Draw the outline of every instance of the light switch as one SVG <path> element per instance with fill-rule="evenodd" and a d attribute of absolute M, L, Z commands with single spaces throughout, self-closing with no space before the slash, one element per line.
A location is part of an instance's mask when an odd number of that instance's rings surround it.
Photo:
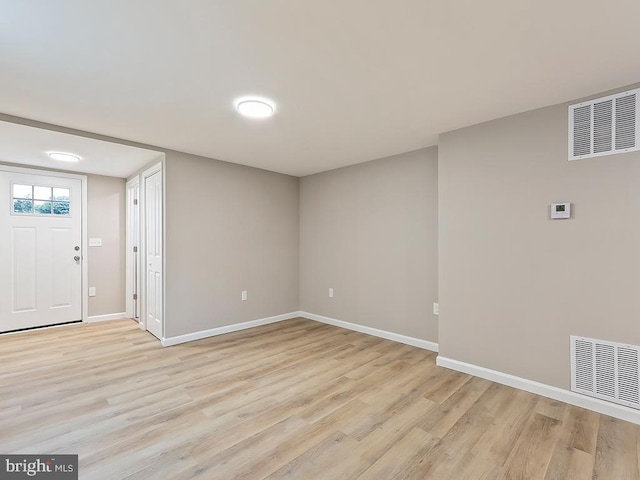
<path fill-rule="evenodd" d="M 101 247 L 102 245 L 102 238 L 89 238 L 89 246 L 92 247 Z"/>

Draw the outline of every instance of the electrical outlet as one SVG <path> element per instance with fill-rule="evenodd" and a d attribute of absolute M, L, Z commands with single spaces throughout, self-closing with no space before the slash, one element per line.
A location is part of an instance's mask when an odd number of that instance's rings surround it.
<path fill-rule="evenodd" d="M 329 290 L 328 294 L 329 298 L 334 298 L 334 290 L 333 288 L 329 288 Z"/>
<path fill-rule="evenodd" d="M 439 303 L 433 303 L 433 314 L 435 315 L 439 315 Z"/>
<path fill-rule="evenodd" d="M 248 291 L 242 291 L 242 293 L 241 297 L 242 301 L 247 301 L 248 299 Z"/>
<path fill-rule="evenodd" d="M 96 287 L 89 287 L 89 297 L 95 297 L 96 295 Z"/>

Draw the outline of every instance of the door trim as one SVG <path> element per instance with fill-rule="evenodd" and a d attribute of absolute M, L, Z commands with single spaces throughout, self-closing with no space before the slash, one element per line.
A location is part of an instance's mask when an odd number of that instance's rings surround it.
<path fill-rule="evenodd" d="M 87 175 L 76 174 L 49 170 L 23 167 L 1 164 L 0 162 L 0 170 L 7 172 L 31 174 L 36 175 L 42 175 L 72 179 L 81 181 L 81 224 L 82 246 L 81 291 L 81 302 L 82 322 L 87 323 L 89 318 L 88 311 L 88 257 L 87 208 Z"/>
<path fill-rule="evenodd" d="M 161 340 L 165 338 L 166 330 L 166 269 L 166 177 L 162 160 L 156 164 L 143 171 L 140 175 L 140 191 L 139 214 L 141 246 L 141 253 L 140 258 L 144 260 L 144 272 L 140 271 L 142 276 L 144 274 L 145 281 L 141 281 L 140 290 L 142 299 L 140 303 L 140 311 L 141 319 L 140 326 L 143 330 L 148 331 L 147 326 L 147 250 L 146 211 L 146 179 L 159 172 L 162 172 L 162 197 L 161 201 L 162 209 L 162 313 L 162 331 Z M 141 269 L 143 264 L 141 259 Z"/>
<path fill-rule="evenodd" d="M 142 248 L 141 223 L 141 208 L 142 204 L 140 182 L 140 176 L 135 176 L 126 182 L 126 229 L 125 234 L 126 238 L 125 242 L 126 248 L 126 278 L 125 282 L 126 306 L 126 316 L 135 320 L 133 301 L 134 283 L 132 279 L 134 265 L 137 266 L 138 275 L 135 282 L 135 289 L 138 293 L 138 324 L 142 325 L 141 307 L 142 300 L 140 275 Z M 138 189 L 138 223 L 137 227 L 138 247 L 139 248 L 137 259 L 134 263 L 132 250 L 133 244 L 133 214 L 130 193 L 136 186 Z"/>

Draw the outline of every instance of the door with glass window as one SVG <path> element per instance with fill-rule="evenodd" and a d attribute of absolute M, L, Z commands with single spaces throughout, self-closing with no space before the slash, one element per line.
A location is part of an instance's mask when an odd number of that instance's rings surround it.
<path fill-rule="evenodd" d="M 0 332 L 64 323 L 82 320 L 82 183 L 80 179 L 0 170 Z"/>

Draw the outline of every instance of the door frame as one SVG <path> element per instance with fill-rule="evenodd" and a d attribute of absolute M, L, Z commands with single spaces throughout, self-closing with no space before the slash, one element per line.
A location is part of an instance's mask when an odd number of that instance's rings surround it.
<path fill-rule="evenodd" d="M 162 331 L 161 340 L 165 338 L 166 324 L 165 320 L 166 304 L 166 213 L 166 176 L 164 170 L 164 161 L 159 162 L 144 170 L 139 176 L 140 179 L 139 184 L 140 188 L 139 193 L 139 211 L 140 233 L 141 252 L 140 256 L 142 269 L 142 259 L 144 259 L 144 271 L 141 270 L 141 275 L 144 274 L 145 280 L 141 281 L 140 290 L 142 300 L 139 304 L 140 308 L 140 328 L 147 331 L 147 242 L 146 219 L 146 179 L 156 173 L 161 172 L 162 176 L 161 204 L 162 212 L 162 307 Z"/>
<path fill-rule="evenodd" d="M 81 288 L 81 301 L 82 303 L 81 308 L 82 322 L 87 323 L 89 318 L 88 311 L 88 243 L 87 216 L 88 212 L 87 207 L 87 175 L 76 174 L 44 169 L 22 167 L 4 164 L 0 163 L 0 170 L 8 172 L 50 176 L 72 179 L 81 181 L 81 233 L 82 239 L 81 243 L 82 247 Z"/>
<path fill-rule="evenodd" d="M 133 299 L 134 289 L 138 294 L 138 322 L 142 329 L 141 303 L 143 297 L 141 293 L 141 263 L 142 247 L 141 224 L 141 210 L 142 202 L 141 198 L 140 177 L 137 175 L 126 182 L 126 227 L 125 234 L 126 238 L 125 242 L 126 246 L 126 273 L 125 288 L 126 300 L 125 304 L 127 317 L 136 320 L 133 304 Z M 138 240 L 138 253 L 137 258 L 134 262 L 133 250 L 134 228 L 133 206 L 131 192 L 137 187 L 138 191 L 138 203 L 137 207 L 138 213 L 137 236 Z M 134 284 L 133 276 L 134 267 L 136 265 L 138 274 Z"/>

